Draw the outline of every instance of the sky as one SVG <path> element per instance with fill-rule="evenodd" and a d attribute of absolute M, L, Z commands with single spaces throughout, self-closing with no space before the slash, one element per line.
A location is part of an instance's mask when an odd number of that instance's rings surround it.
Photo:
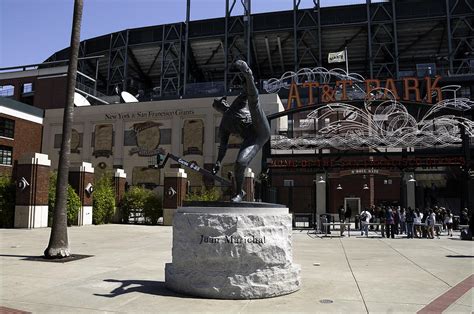
<path fill-rule="evenodd" d="M 69 46 L 71 33 L 74 0 L 0 0 L 0 68 L 40 63 L 57 51 Z M 81 40 L 95 37 L 126 29 L 180 22 L 184 22 L 186 18 L 186 0 L 84 0 L 84 5 L 81 32 Z M 191 20 L 196 20 L 219 17 L 224 17 L 226 0 L 191 0 Z M 291 10 L 293 5 L 293 0 L 251 0 L 251 12 L 256 13 Z M 365 3 L 365 0 L 321 0 L 321 6 L 332 6 L 359 3 Z M 300 8 L 313 7 L 313 0 L 301 0 Z M 237 0 L 235 14 L 242 14 L 241 0 Z"/>

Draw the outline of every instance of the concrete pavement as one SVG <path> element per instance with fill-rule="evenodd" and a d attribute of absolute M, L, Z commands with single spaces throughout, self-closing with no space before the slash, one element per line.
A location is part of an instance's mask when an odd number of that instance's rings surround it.
<path fill-rule="evenodd" d="M 202 299 L 175 294 L 164 287 L 164 264 L 171 261 L 172 227 L 129 225 L 103 225 L 68 228 L 72 254 L 94 255 L 88 258 L 64 263 L 32 261 L 27 258 L 41 255 L 48 244 L 50 229 L 0 229 L 0 306 L 6 308 L 38 313 L 93 312 L 161 312 L 194 312 L 230 313 L 291 312 L 310 313 L 329 312 L 352 313 L 414 313 L 418 311 L 440 309 L 447 313 L 471 313 L 474 309 L 474 249 L 473 242 L 442 236 L 438 239 L 388 239 L 376 237 L 376 233 L 371 233 L 369 238 L 361 237 L 359 232 L 351 232 L 351 237 L 322 237 L 302 231 L 293 231 L 294 261 L 302 267 L 302 289 L 296 293 L 271 299 L 237 301 Z"/>

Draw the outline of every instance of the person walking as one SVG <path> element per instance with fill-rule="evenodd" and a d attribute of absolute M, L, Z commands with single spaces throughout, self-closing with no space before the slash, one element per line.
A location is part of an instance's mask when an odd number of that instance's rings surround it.
<path fill-rule="evenodd" d="M 452 237 L 453 235 L 452 231 L 453 223 L 453 215 L 450 210 L 451 209 L 447 209 L 446 212 L 444 219 L 444 223 L 446 226 L 448 234 L 448 236 Z"/>
<path fill-rule="evenodd" d="M 338 211 L 339 217 L 339 222 L 341 223 L 340 228 L 340 236 L 342 236 L 344 235 L 345 227 L 344 223 L 345 223 L 346 210 L 343 205 L 341 205 Z"/>
<path fill-rule="evenodd" d="M 399 233 L 400 214 L 400 207 L 395 208 L 395 206 L 392 210 L 394 222 L 393 226 L 395 234 L 398 235 Z"/>
<path fill-rule="evenodd" d="M 394 214 L 391 207 L 389 206 L 386 207 L 385 216 L 385 226 L 386 236 L 387 238 L 391 237 L 392 239 L 395 238 L 394 221 Z"/>
<path fill-rule="evenodd" d="M 401 208 L 400 212 L 399 213 L 399 218 L 400 230 L 400 234 L 407 234 L 406 221 L 406 213 L 405 208 Z"/>
<path fill-rule="evenodd" d="M 361 234 L 362 236 L 365 232 L 365 236 L 368 237 L 368 224 L 370 221 L 370 220 L 372 217 L 371 213 L 366 209 L 363 210 L 360 215 L 361 230 Z"/>
<path fill-rule="evenodd" d="M 430 209 L 426 221 L 427 228 L 428 232 L 427 233 L 427 237 L 431 239 L 434 239 L 434 229 L 436 221 L 436 217 L 435 213 L 433 209 Z"/>
<path fill-rule="evenodd" d="M 343 222 L 345 218 L 345 213 L 346 211 L 343 205 L 341 205 L 338 210 L 339 220 L 341 222 Z"/>
<path fill-rule="evenodd" d="M 414 227 L 415 213 L 411 207 L 408 207 L 408 210 L 405 216 L 406 230 L 407 238 L 413 238 L 414 236 Z"/>
<path fill-rule="evenodd" d="M 460 218 L 460 224 L 463 225 L 468 225 L 469 223 L 469 213 L 468 208 L 464 208 L 461 213 Z"/>
<path fill-rule="evenodd" d="M 382 237 L 385 237 L 385 214 L 386 208 L 387 207 L 383 206 L 380 208 L 379 215 L 380 225 L 381 233 Z"/>
<path fill-rule="evenodd" d="M 415 209 L 414 224 L 414 236 L 417 238 L 421 238 L 422 236 L 422 218 L 421 220 L 422 215 L 419 209 L 417 208 Z"/>
<path fill-rule="evenodd" d="M 374 216 L 373 218 L 374 222 L 379 223 L 381 223 L 381 217 L 383 214 L 381 208 L 378 206 L 374 208 Z M 376 228 L 375 231 L 379 232 L 379 225 L 377 224 L 375 228 Z M 383 229 L 382 232 L 383 234 Z"/>
<path fill-rule="evenodd" d="M 345 222 L 350 222 L 350 221 L 352 214 L 352 210 L 350 206 L 347 206 L 347 208 L 344 214 L 344 218 Z"/>
<path fill-rule="evenodd" d="M 421 219 L 422 235 L 423 238 L 427 238 L 428 236 L 428 226 L 427 219 L 428 221 L 429 211 L 432 209 L 426 209 L 425 207 L 425 209 L 421 215 Z"/>

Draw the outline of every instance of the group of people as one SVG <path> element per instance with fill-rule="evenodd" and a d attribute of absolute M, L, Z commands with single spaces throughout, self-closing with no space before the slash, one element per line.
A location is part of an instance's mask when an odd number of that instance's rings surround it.
<path fill-rule="evenodd" d="M 428 238 L 432 239 L 439 234 L 442 229 L 447 231 L 448 236 L 453 236 L 453 228 L 454 216 L 450 209 L 435 206 L 432 208 L 427 208 L 422 211 L 417 208 L 413 209 L 409 207 L 407 209 L 396 206 L 372 206 L 371 208 L 365 209 L 359 214 L 361 235 L 368 236 L 369 227 L 378 231 L 380 225 L 382 237 L 395 238 L 395 235 L 406 235 L 407 238 Z M 460 225 L 469 225 L 469 217 L 467 208 L 462 211 Z M 345 212 L 340 208 L 339 213 L 341 219 L 341 212 Z M 344 221 L 349 220 L 346 214 Z"/>

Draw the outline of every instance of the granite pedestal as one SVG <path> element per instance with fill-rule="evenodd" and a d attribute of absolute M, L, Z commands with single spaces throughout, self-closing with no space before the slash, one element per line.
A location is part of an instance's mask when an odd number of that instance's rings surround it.
<path fill-rule="evenodd" d="M 274 204 L 245 202 L 239 203 L 217 202 L 191 202 L 176 210 L 173 222 L 173 236 L 172 263 L 166 264 L 165 271 L 166 287 L 177 292 L 207 298 L 230 299 L 252 299 L 274 297 L 295 292 L 300 288 L 300 267 L 293 264 L 291 235 L 292 229 L 292 218 L 285 206 Z"/>

